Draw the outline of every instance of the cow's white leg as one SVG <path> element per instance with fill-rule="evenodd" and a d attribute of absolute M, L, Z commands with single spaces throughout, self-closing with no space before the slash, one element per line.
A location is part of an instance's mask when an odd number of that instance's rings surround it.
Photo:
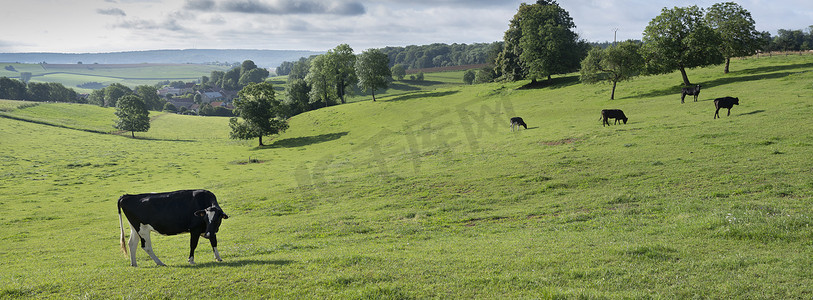
<path fill-rule="evenodd" d="M 191 264 L 195 264 L 194 259 L 194 257 L 189 257 L 188 259 L 188 263 Z"/>
<path fill-rule="evenodd" d="M 217 249 L 217 247 L 213 247 L 213 250 L 215 258 L 218 262 L 222 262 L 222 260 Z"/>
<path fill-rule="evenodd" d="M 149 225 L 142 224 L 139 231 L 139 234 L 144 241 L 143 248 L 154 261 L 157 265 L 162 266 L 166 265 L 153 253 L 150 237 L 150 232 L 154 229 Z"/>
<path fill-rule="evenodd" d="M 130 251 L 131 266 L 136 267 L 137 267 L 136 256 L 136 251 L 138 246 L 139 240 L 139 236 L 137 231 L 133 228 L 131 228 L 130 236 L 128 242 L 128 244 Z"/>

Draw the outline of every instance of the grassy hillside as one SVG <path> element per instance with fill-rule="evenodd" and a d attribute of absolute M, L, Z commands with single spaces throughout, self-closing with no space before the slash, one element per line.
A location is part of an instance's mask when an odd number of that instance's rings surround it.
<path fill-rule="evenodd" d="M 255 147 L 256 141 L 229 141 L 227 119 L 155 114 L 151 130 L 137 139 L 86 131 L 114 118 L 111 111 L 99 113 L 89 105 L 69 114 L 77 121 L 63 120 L 57 111 L 75 108 L 64 104 L 42 104 L 33 108 L 0 101 L 3 114 L 52 120 L 35 123 L 0 117 L 0 201 L 6 212 L 0 216 L 1 298 L 187 298 L 206 295 L 218 298 L 514 298 L 808 298 L 813 293 L 812 160 L 813 64 L 801 57 L 790 56 L 733 61 L 731 74 L 723 75 L 721 67 L 689 70 L 690 80 L 704 85 L 699 101 L 680 104 L 679 74 L 645 77 L 620 84 L 611 102 L 608 85 L 581 85 L 573 75 L 554 78 L 553 84 L 540 89 L 521 89 L 522 82 L 443 88 L 319 109 L 290 119 L 291 128 L 266 147 Z M 114 202 L 122 194 L 204 187 L 214 192 L 229 217 L 218 234 L 224 263 L 213 262 L 210 247 L 203 240 L 197 250 L 197 265 L 187 265 L 188 236 L 153 236 L 156 253 L 169 267 L 156 267 L 142 250 L 137 253 L 140 267 L 133 269 L 118 247 L 119 228 Z M 621 108 L 630 119 L 628 124 L 602 127 L 598 119 L 602 108 Z M 738 96 L 741 104 L 714 121 L 712 98 Z M 523 116 L 530 128 L 510 133 L 508 117 Z"/>
<path fill-rule="evenodd" d="M 78 85 L 90 82 L 98 82 L 104 85 L 119 83 L 133 87 L 139 85 L 152 85 L 164 80 L 189 82 L 197 80 L 202 76 L 208 76 L 213 71 L 226 71 L 230 67 L 214 65 L 192 64 L 34 64 L 0 63 L 3 67 L 10 66 L 15 70 L 0 69 L 0 77 L 19 78 L 21 72 L 30 72 L 32 75 L 31 82 L 58 82 L 81 93 L 90 93 L 91 89 L 78 88 Z"/>

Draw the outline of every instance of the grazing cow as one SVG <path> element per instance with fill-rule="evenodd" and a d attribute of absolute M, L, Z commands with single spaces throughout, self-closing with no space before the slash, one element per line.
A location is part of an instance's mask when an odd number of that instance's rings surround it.
<path fill-rule="evenodd" d="M 701 87 L 701 85 L 697 85 L 693 87 L 683 87 L 682 90 L 681 103 L 684 103 L 685 96 L 688 95 L 693 95 L 694 97 L 694 101 L 697 102 Z"/>
<path fill-rule="evenodd" d="M 603 126 L 608 126 L 610 125 L 608 121 L 609 117 L 615 119 L 613 124 L 617 124 L 619 120 L 622 120 L 624 124 L 626 124 L 628 120 L 628 119 L 625 115 L 622 110 L 618 109 L 603 109 L 601 112 L 601 116 L 600 120 L 603 120 Z"/>
<path fill-rule="evenodd" d="M 127 253 L 124 237 L 125 233 L 121 216 L 122 210 L 127 217 L 131 230 L 129 242 L 131 265 L 136 268 L 136 248 L 140 239 L 142 250 L 143 248 L 159 267 L 164 265 L 153 252 L 150 237 L 150 231 L 155 231 L 163 235 L 174 235 L 188 232 L 191 233 L 189 263 L 194 265 L 194 252 L 201 236 L 210 240 L 216 261 L 222 261 L 218 252 L 216 234 L 221 224 L 221 220 L 229 218 L 220 208 L 213 193 L 206 190 L 182 190 L 173 192 L 130 195 L 122 195 L 118 201 L 118 209 L 120 222 L 121 236 L 120 242 L 123 253 Z"/>
<path fill-rule="evenodd" d="M 715 119 L 719 117 L 719 110 L 722 108 L 727 108 L 728 112 L 727 116 L 730 116 L 730 110 L 733 106 L 734 105 L 739 105 L 739 100 L 738 98 L 730 97 L 725 97 L 721 98 L 718 98 L 714 100 L 715 107 L 716 109 L 715 113 L 714 118 Z"/>
<path fill-rule="evenodd" d="M 521 117 L 512 117 L 510 120 L 510 125 L 511 131 L 515 131 L 514 130 L 515 125 L 518 131 L 519 126 L 523 126 L 526 130 L 527 129 L 527 125 L 526 124 Z"/>

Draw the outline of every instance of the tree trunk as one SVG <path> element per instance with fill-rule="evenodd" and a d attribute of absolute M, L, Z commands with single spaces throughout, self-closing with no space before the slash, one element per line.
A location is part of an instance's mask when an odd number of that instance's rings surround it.
<path fill-rule="evenodd" d="M 685 69 L 683 66 L 679 66 L 681 67 L 679 68 L 682 76 L 683 82 L 685 86 L 690 86 L 691 84 L 687 76 L 687 74 Z"/>
<path fill-rule="evenodd" d="M 339 82 L 341 83 L 338 83 L 338 87 L 337 90 L 342 104 L 346 104 L 345 99 L 345 87 L 343 82 Z"/>
<path fill-rule="evenodd" d="M 614 100 L 614 95 L 616 88 L 617 82 L 615 81 L 613 81 L 613 84 L 611 96 L 611 100 Z"/>
<path fill-rule="evenodd" d="M 259 136 L 259 146 L 264 146 L 263 142 L 262 141 L 262 136 Z"/>
<path fill-rule="evenodd" d="M 728 74 L 729 72 L 730 57 L 726 57 L 726 60 L 724 70 L 724 74 Z"/>
<path fill-rule="evenodd" d="M 132 137 L 133 138 L 135 138 L 134 133 L 134 131 L 131 131 Z"/>
<path fill-rule="evenodd" d="M 372 98 L 374 102 L 376 101 L 375 98 L 375 93 L 373 88 L 372 93 Z"/>

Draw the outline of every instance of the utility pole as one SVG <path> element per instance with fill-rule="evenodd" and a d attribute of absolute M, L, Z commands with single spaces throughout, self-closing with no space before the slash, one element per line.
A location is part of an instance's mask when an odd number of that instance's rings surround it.
<path fill-rule="evenodd" d="M 614 48 L 616 46 L 617 32 L 620 29 L 616 28 L 613 28 L 612 30 L 614 33 L 614 40 L 613 44 Z"/>

